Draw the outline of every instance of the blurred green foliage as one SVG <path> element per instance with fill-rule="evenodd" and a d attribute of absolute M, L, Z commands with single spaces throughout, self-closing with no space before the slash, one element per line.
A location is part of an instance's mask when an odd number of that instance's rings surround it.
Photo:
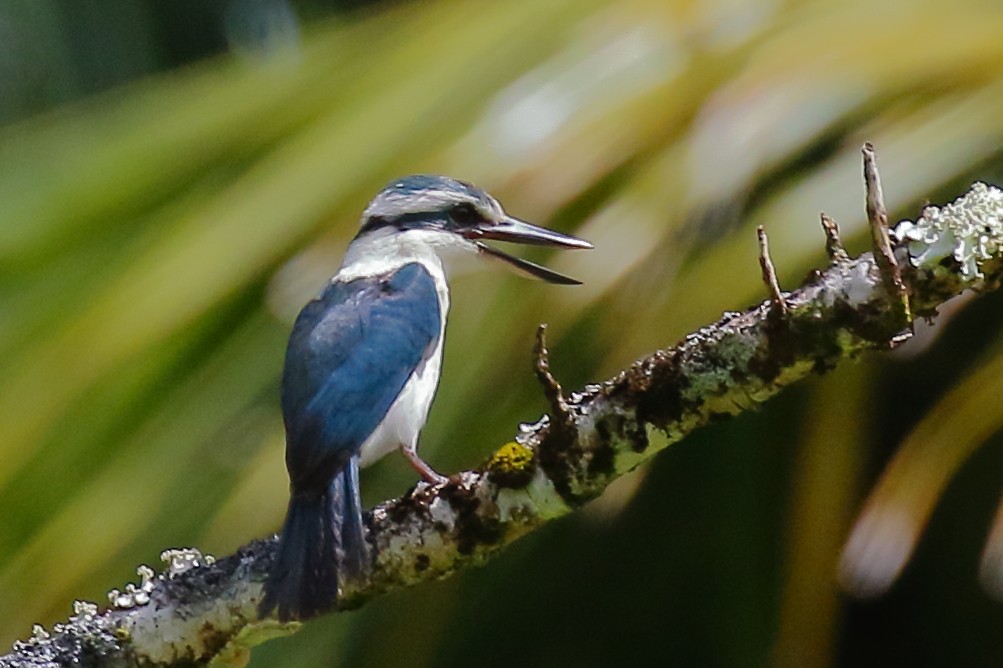
<path fill-rule="evenodd" d="M 281 2 L 197 3 L 60 2 L 31 0 L 0 7 L 0 53 L 1 118 L 22 117 L 0 129 L 0 639 L 6 642 L 66 616 L 73 598 L 100 600 L 166 547 L 191 545 L 220 554 L 278 528 L 287 502 L 277 387 L 285 338 L 296 311 L 335 269 L 367 199 L 392 176 L 427 170 L 468 179 L 492 191 L 515 215 L 575 232 L 595 242 L 596 251 L 546 259 L 586 284 L 565 290 L 486 272 L 456 279 L 443 382 L 423 437 L 423 453 L 442 471 L 472 467 L 545 408 L 529 367 L 535 323 L 550 322 L 556 373 L 569 388 L 595 381 L 730 310 L 761 300 L 754 228 L 766 226 L 783 285 L 791 287 L 824 258 L 819 209 L 839 219 L 852 250 L 865 248 L 859 148 L 865 139 L 877 144 L 889 207 L 899 218 L 961 194 L 971 180 L 1003 181 L 1003 7 L 993 2 L 546 0 L 404 2 L 325 18 L 322 3 L 293 7 Z M 1001 296 L 965 302 L 895 355 L 870 357 L 781 396 L 762 411 L 702 431 L 621 482 L 585 511 L 526 538 L 486 568 L 386 597 L 355 613 L 333 616 L 255 651 L 252 666 L 999 665 L 1003 609 L 979 587 L 978 562 L 1003 477 L 999 430 Z M 907 443 L 882 486 L 915 537 L 933 512 L 918 552 L 889 594 L 869 602 L 848 598 L 835 585 L 840 550 L 866 493 L 902 439 Z M 369 504 L 402 493 L 414 479 L 404 462 L 392 456 L 363 474 Z M 879 522 L 875 539 L 905 561 L 912 545 Z M 993 548 L 981 573 L 993 585 Z"/>

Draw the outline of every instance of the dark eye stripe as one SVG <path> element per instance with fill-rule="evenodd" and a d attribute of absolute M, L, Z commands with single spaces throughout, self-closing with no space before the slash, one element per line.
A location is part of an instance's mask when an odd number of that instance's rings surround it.
<path fill-rule="evenodd" d="M 391 227 L 401 231 L 423 227 L 436 227 L 442 229 L 447 229 L 453 226 L 453 219 L 448 212 L 437 212 L 410 213 L 391 218 L 379 217 L 374 216 L 367 219 L 360 229 L 359 234 L 365 233 L 384 228 Z"/>
<path fill-rule="evenodd" d="M 483 216 L 472 204 L 466 203 L 462 203 L 453 207 L 450 211 L 450 216 L 459 226 L 473 226 L 483 221 Z"/>

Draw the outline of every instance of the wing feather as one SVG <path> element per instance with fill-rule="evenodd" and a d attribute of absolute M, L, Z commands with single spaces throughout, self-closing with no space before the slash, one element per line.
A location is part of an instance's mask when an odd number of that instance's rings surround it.
<path fill-rule="evenodd" d="M 440 307 L 433 277 L 421 263 L 409 263 L 389 275 L 331 283 L 320 296 L 305 307 L 297 319 L 287 348 L 282 397 L 287 439 L 286 461 L 293 487 L 323 489 L 331 477 L 354 455 L 381 421 L 415 369 L 436 344 L 440 333 Z"/>

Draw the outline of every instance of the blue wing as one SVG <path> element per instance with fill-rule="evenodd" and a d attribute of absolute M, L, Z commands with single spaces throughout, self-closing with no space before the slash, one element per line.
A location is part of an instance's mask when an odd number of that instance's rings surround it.
<path fill-rule="evenodd" d="M 331 283 L 319 297 L 308 304 L 298 316 L 287 348 L 282 393 L 282 401 L 287 437 L 286 462 L 294 489 L 322 491 L 379 424 L 409 378 L 436 344 L 439 336 L 441 312 L 433 278 L 420 263 L 410 263 L 388 275 Z"/>

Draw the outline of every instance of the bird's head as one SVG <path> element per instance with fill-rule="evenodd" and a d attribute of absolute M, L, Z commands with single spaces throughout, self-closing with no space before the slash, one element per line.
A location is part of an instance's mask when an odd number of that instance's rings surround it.
<path fill-rule="evenodd" d="M 521 273 L 553 283 L 576 285 L 579 281 L 523 259 L 508 254 L 486 244 L 484 240 L 547 246 L 568 249 L 590 249 L 592 244 L 582 239 L 530 224 L 508 215 L 496 199 L 473 185 L 444 176 L 430 175 L 413 175 L 396 180 L 383 189 L 369 204 L 363 214 L 357 240 L 394 235 L 409 235 L 421 243 L 430 244 L 439 255 L 464 253 L 502 261 Z"/>

